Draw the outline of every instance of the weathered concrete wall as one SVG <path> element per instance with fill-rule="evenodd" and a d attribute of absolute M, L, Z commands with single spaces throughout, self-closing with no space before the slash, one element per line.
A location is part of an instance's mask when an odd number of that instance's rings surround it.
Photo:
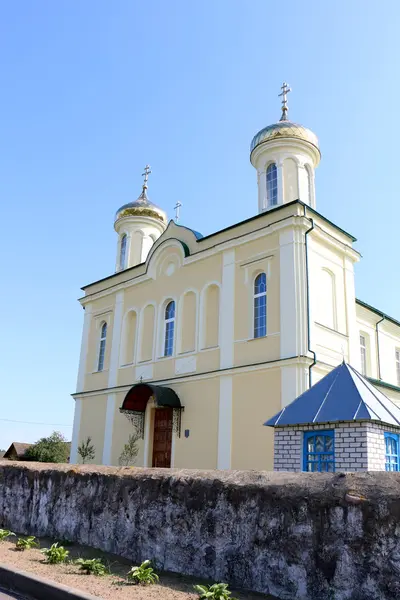
<path fill-rule="evenodd" d="M 18 532 L 70 539 L 130 558 L 134 563 L 150 557 L 159 568 L 206 577 L 292 600 L 390 600 L 400 597 L 400 473 L 314 474 L 298 473 L 236 472 L 99 468 L 42 465 L 34 464 L 27 466 L 16 463 L 0 463 L 0 525 Z"/>

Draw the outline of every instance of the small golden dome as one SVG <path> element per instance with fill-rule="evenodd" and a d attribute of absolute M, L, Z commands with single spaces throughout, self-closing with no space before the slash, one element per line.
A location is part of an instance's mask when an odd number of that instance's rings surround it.
<path fill-rule="evenodd" d="M 261 144 L 274 140 L 285 139 L 299 139 L 307 142 L 313 145 L 320 153 L 318 140 L 317 136 L 309 129 L 299 124 L 286 120 L 283 120 L 268 126 L 259 131 L 254 137 L 251 143 L 250 150 L 250 154 Z"/>
<path fill-rule="evenodd" d="M 147 186 L 143 186 L 143 190 L 142 192 L 136 201 L 128 203 L 119 208 L 115 216 L 115 221 L 116 221 L 124 217 L 133 216 L 150 217 L 167 224 L 167 215 L 163 210 L 154 204 L 148 199 L 146 191 Z"/>

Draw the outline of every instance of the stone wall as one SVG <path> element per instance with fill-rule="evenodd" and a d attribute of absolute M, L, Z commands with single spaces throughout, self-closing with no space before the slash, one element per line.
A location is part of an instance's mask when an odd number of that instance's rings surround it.
<path fill-rule="evenodd" d="M 202 471 L 60 466 L 0 462 L 0 526 L 22 533 L 72 540 L 124 556 L 135 563 L 148 558 L 153 560 L 158 568 L 226 582 L 288 600 L 391 600 L 400 596 L 400 473 L 310 474 L 225 471 Z"/>
<path fill-rule="evenodd" d="M 335 423 L 318 425 L 277 427 L 274 436 L 274 470 L 299 472 L 303 470 L 303 435 L 305 431 L 335 430 L 335 465 L 336 471 L 350 472 L 365 471 L 385 471 L 385 447 L 384 432 L 400 433 L 399 428 L 379 424 L 371 422 L 353 422 L 351 423 Z"/>

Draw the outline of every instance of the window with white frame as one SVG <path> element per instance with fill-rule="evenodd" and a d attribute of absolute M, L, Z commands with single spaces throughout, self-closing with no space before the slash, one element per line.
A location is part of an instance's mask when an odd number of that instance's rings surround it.
<path fill-rule="evenodd" d="M 165 309 L 165 323 L 164 346 L 164 356 L 172 356 L 173 352 L 174 342 L 175 313 L 175 301 L 170 301 L 167 305 Z"/>
<path fill-rule="evenodd" d="M 99 350 L 98 361 L 98 371 L 102 371 L 104 368 L 105 353 L 106 345 L 107 327 L 107 323 L 104 322 L 101 327 L 100 338 Z"/>
<path fill-rule="evenodd" d="M 360 334 L 360 344 L 361 366 L 361 371 L 362 375 L 366 376 L 367 374 L 367 342 L 366 337 L 364 334 Z"/>
<path fill-rule="evenodd" d="M 273 206 L 277 205 L 278 201 L 278 189 L 277 168 L 275 163 L 273 163 L 268 166 L 266 173 L 266 179 L 267 201 L 267 206 Z"/>
<path fill-rule="evenodd" d="M 397 384 L 400 388 L 400 349 L 396 349 L 395 353 L 396 371 L 396 376 Z"/>
<path fill-rule="evenodd" d="M 121 270 L 125 269 L 126 267 L 127 246 L 127 235 L 123 234 L 121 238 L 120 247 L 120 261 L 119 266 Z"/>
<path fill-rule="evenodd" d="M 254 279 L 254 338 L 266 336 L 267 332 L 266 310 L 267 296 L 266 273 L 261 273 Z"/>

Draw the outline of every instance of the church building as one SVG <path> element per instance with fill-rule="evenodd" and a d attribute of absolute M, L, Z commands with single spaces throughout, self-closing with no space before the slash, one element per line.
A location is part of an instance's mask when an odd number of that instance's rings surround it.
<path fill-rule="evenodd" d="M 122 450 L 132 432 L 138 434 L 136 466 L 211 469 L 274 469 L 274 431 L 262 425 L 344 361 L 396 403 L 400 403 L 400 322 L 355 297 L 354 265 L 361 259 L 354 247 L 355 237 L 317 212 L 315 173 L 321 157 L 317 136 L 311 130 L 288 119 L 287 94 L 290 90 L 285 83 L 282 87 L 282 114 L 279 121 L 260 130 L 251 141 L 250 158 L 258 184 L 258 208 L 253 217 L 206 236 L 168 219 L 164 211 L 148 199 L 149 166 L 145 168 L 143 189 L 137 200 L 123 205 L 116 212 L 114 226 L 117 236 L 116 270 L 113 274 L 85 286 L 80 303 L 85 311 L 77 387 L 70 463 L 79 463 L 78 446 L 90 436 L 95 449 L 94 464 L 119 465 Z"/>

